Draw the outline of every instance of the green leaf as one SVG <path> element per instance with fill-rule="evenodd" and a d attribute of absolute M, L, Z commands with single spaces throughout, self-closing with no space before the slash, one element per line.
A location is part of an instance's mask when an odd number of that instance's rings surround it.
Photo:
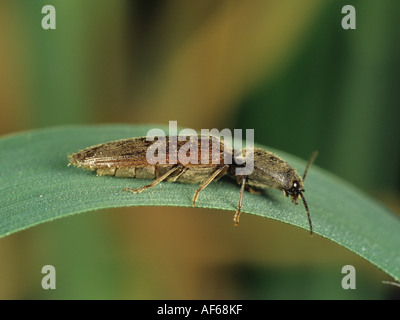
<path fill-rule="evenodd" d="M 163 183 L 140 194 L 134 194 L 122 191 L 126 187 L 137 188 L 149 182 L 144 180 L 99 176 L 92 172 L 69 166 L 67 155 L 96 144 L 124 138 L 146 135 L 148 130 L 158 126 L 105 125 L 107 126 L 85 126 L 54 128 L 23 133 L 7 136 L 0 139 L 1 156 L 0 161 L 0 237 L 5 236 L 41 223 L 73 214 L 103 208 L 130 206 L 191 206 L 191 201 L 197 186 L 177 183 Z M 305 193 L 310 209 L 314 232 L 343 246 L 368 260 L 396 279 L 400 279 L 400 219 L 374 200 L 328 172 L 314 165 L 310 168 L 305 184 Z M 245 192 L 243 212 L 255 214 L 288 223 L 309 230 L 306 212 L 302 205 L 295 206 L 280 191 L 268 189 L 264 194 L 258 195 Z M 239 187 L 234 180 L 228 177 L 212 183 L 201 193 L 196 207 L 221 209 L 235 211 L 239 195 Z M 307 162 L 283 152 L 269 149 L 286 160 L 302 174 Z M 245 223 L 243 216 L 241 223 Z"/>

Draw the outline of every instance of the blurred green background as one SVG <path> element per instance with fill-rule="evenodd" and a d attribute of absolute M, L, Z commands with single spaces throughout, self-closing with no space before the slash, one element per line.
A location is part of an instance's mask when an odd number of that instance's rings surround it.
<path fill-rule="evenodd" d="M 109 123 L 158 123 L 167 125 L 169 120 L 177 120 L 179 126 L 193 128 L 254 128 L 256 141 L 307 159 L 314 149 L 320 152 L 316 164 L 335 173 L 399 212 L 400 172 L 399 82 L 400 66 L 400 2 L 396 0 L 341 1 L 337 0 L 257 0 L 247 1 L 225 0 L 161 0 L 149 1 L 109 0 L 63 1 L 1 0 L 0 5 L 0 134 L 59 125 Z M 5 299 L 372 299 L 400 298 L 399 289 L 382 283 L 388 276 L 356 255 L 318 236 L 310 237 L 307 231 L 252 215 L 244 215 L 237 231 L 232 226 L 232 212 L 185 208 L 137 208 L 115 209 L 77 215 L 46 224 L 0 239 L 0 298 Z M 45 291 L 41 287 L 41 267 L 48 264 L 54 265 L 57 272 L 57 289 Z M 341 289 L 341 268 L 349 263 L 357 269 L 357 290 Z M 354 4 L 357 14 L 357 30 L 342 30 L 342 6 Z M 56 8 L 56 30 L 43 30 L 41 8 L 50 3 Z"/>

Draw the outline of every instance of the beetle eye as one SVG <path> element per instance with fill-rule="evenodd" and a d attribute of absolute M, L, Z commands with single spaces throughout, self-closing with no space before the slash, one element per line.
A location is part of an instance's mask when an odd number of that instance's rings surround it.
<path fill-rule="evenodd" d="M 294 181 L 292 187 L 294 188 L 298 188 L 298 181 Z"/>

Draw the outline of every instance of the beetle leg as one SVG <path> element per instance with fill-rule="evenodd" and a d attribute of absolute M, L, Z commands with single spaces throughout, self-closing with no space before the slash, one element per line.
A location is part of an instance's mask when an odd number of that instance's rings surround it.
<path fill-rule="evenodd" d="M 246 178 L 247 177 L 243 176 L 242 181 L 240 192 L 239 200 L 237 210 L 234 216 L 235 227 L 237 227 L 239 222 L 240 215 L 243 202 L 243 196 L 245 188 Z"/>
<path fill-rule="evenodd" d="M 250 193 L 255 194 L 261 194 L 262 192 L 262 190 L 256 189 L 252 187 L 248 186 L 246 188 Z"/>
<path fill-rule="evenodd" d="M 124 191 L 129 191 L 133 193 L 140 193 L 145 190 L 155 186 L 164 180 L 169 176 L 176 171 L 176 170 L 181 169 L 182 166 L 179 165 L 174 167 L 167 172 L 166 173 L 155 180 L 150 184 L 148 185 L 146 185 L 137 189 L 129 188 L 125 188 Z"/>
<path fill-rule="evenodd" d="M 187 167 L 183 167 L 183 169 L 175 176 L 170 179 L 169 182 L 176 182 L 182 174 L 184 174 L 188 169 Z"/>
<path fill-rule="evenodd" d="M 229 165 L 225 165 L 220 167 L 211 174 L 202 184 L 196 191 L 196 192 L 193 198 L 193 202 L 192 204 L 194 208 L 200 192 L 201 191 L 207 187 L 215 178 L 223 172 L 223 171 L 228 169 Z"/>

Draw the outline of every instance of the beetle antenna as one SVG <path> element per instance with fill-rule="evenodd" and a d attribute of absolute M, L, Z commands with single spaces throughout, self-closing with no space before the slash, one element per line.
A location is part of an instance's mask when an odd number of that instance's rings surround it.
<path fill-rule="evenodd" d="M 313 162 L 317 156 L 318 155 L 318 151 L 314 151 L 309 159 L 308 163 L 307 164 L 306 168 L 303 175 L 303 181 L 305 180 L 308 170 L 310 166 Z"/>
<path fill-rule="evenodd" d="M 304 206 L 306 210 L 309 223 L 310 229 L 310 234 L 312 235 L 313 233 L 312 224 L 309 210 L 308 205 L 302 192 L 299 193 L 302 199 Z"/>

